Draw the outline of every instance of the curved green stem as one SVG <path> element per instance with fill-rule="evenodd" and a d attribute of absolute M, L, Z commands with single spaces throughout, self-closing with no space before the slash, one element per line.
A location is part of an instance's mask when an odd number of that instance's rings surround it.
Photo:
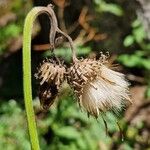
<path fill-rule="evenodd" d="M 55 40 L 56 32 L 63 34 L 69 41 L 72 51 L 73 56 L 73 60 L 74 62 L 77 61 L 76 55 L 75 52 L 75 48 L 74 48 L 72 39 L 68 35 L 61 31 L 58 27 L 57 20 L 51 4 L 46 7 L 36 7 L 31 10 L 28 14 L 25 20 L 24 28 L 23 33 L 23 80 L 24 98 L 25 106 L 27 117 L 28 126 L 30 138 L 31 146 L 33 150 L 40 150 L 38 136 L 37 131 L 35 117 L 33 108 L 32 97 L 32 90 L 31 71 L 31 42 L 32 30 L 33 24 L 36 18 L 39 14 L 45 13 L 48 15 L 51 22 L 51 27 L 49 37 L 50 44 L 53 50 L 55 47 Z"/>
<path fill-rule="evenodd" d="M 33 150 L 40 150 L 38 136 L 36 126 L 35 117 L 33 108 L 32 97 L 32 90 L 31 73 L 31 41 L 32 29 L 34 21 L 39 14 L 44 13 L 48 14 L 51 21 L 51 29 L 50 34 L 51 32 L 52 37 L 50 37 L 50 42 L 53 46 L 54 43 L 56 30 L 57 20 L 56 20 L 54 12 L 48 7 L 35 7 L 29 12 L 25 20 L 24 28 L 23 33 L 23 78 L 24 98 L 25 106 L 27 117 L 28 126 L 30 138 L 31 146 Z"/>
<path fill-rule="evenodd" d="M 24 98 L 26 111 L 28 124 L 28 128 L 29 132 L 31 145 L 32 149 L 37 150 L 41 149 L 40 148 L 39 145 L 38 136 L 36 128 L 36 125 L 34 113 L 32 101 L 32 93 L 31 76 L 31 39 L 32 29 L 33 23 L 39 10 L 34 8 L 34 9 L 30 11 L 25 20 L 23 35 L 23 76 Z"/>

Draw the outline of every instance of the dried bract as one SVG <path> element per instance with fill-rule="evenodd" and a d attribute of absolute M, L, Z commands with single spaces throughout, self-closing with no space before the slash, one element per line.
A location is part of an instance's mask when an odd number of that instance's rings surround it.
<path fill-rule="evenodd" d="M 41 86 L 44 82 L 48 82 L 46 83 L 51 84 L 51 82 L 55 82 L 55 83 L 57 86 L 58 89 L 59 87 L 64 80 L 64 75 L 66 71 L 65 67 L 61 64 L 59 64 L 55 61 L 50 59 L 45 60 L 47 61 L 43 61 L 43 63 L 38 70 L 38 73 L 35 74 L 36 79 L 39 79 L 40 80 L 40 84 Z"/>

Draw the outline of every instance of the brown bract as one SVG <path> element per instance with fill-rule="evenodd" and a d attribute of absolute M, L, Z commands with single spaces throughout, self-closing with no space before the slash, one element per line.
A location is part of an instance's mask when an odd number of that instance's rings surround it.
<path fill-rule="evenodd" d="M 71 66 L 68 70 L 68 75 L 69 73 L 68 80 L 69 84 L 74 88 L 74 92 L 80 97 L 83 92 L 83 86 L 87 84 L 87 83 L 91 84 L 91 80 L 92 81 L 97 77 L 100 72 L 99 72 L 101 64 L 101 62 L 97 61 L 94 59 L 82 59 L 78 61 Z"/>
<path fill-rule="evenodd" d="M 39 70 L 38 68 L 38 73 L 35 74 L 36 79 L 39 79 L 40 80 L 40 84 L 41 86 L 44 82 L 48 82 L 46 83 L 51 84 L 51 82 L 54 82 L 57 86 L 58 89 L 59 87 L 63 81 L 64 79 L 64 75 L 66 71 L 65 67 L 61 64 L 59 64 L 55 61 L 50 59 L 49 59 L 45 61 L 44 59 L 42 66 L 41 64 Z"/>

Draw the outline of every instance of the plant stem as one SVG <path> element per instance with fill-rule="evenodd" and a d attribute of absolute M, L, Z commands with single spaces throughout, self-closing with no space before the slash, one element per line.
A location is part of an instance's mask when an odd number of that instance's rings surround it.
<path fill-rule="evenodd" d="M 28 127 L 30 138 L 31 145 L 32 149 L 37 150 L 39 150 L 40 149 L 39 144 L 37 131 L 36 126 L 35 118 L 32 101 L 32 92 L 31 75 L 31 41 L 32 29 L 33 23 L 39 10 L 34 8 L 28 14 L 25 20 L 23 35 L 23 79 L 24 97 L 26 112 L 27 117 Z"/>
<path fill-rule="evenodd" d="M 57 32 L 60 33 L 68 39 L 72 52 L 72 58 L 74 63 L 78 61 L 77 57 L 76 56 L 76 50 L 73 43 L 72 38 L 67 34 L 62 31 L 58 28 L 57 27 Z"/>
<path fill-rule="evenodd" d="M 35 7 L 29 12 L 25 20 L 23 34 L 23 79 L 24 97 L 25 106 L 27 117 L 28 127 L 30 138 L 31 146 L 33 150 L 40 150 L 38 136 L 36 126 L 35 117 L 33 108 L 32 97 L 32 90 L 31 71 L 31 43 L 32 29 L 34 21 L 39 14 L 44 13 L 48 14 L 51 21 L 51 28 L 50 32 L 52 36 L 50 38 L 50 44 L 52 44 L 54 46 L 55 35 L 56 31 L 57 19 L 56 21 L 55 15 L 51 7 L 51 10 L 50 7 Z"/>
<path fill-rule="evenodd" d="M 58 27 L 57 20 L 51 4 L 46 7 L 36 7 L 31 10 L 28 14 L 25 20 L 23 34 L 23 80 L 24 98 L 25 106 L 27 117 L 28 127 L 30 138 L 31 146 L 33 150 L 40 150 L 38 136 L 37 131 L 35 118 L 32 100 L 32 90 L 31 71 L 31 44 L 32 30 L 33 24 L 36 18 L 39 14 L 45 13 L 48 15 L 51 22 L 51 27 L 49 36 L 49 40 L 52 48 L 52 51 L 55 47 L 55 40 L 56 32 L 63 34 L 69 41 L 72 50 L 73 58 L 73 62 L 77 61 L 75 50 L 72 39 L 68 35 L 61 31 Z"/>

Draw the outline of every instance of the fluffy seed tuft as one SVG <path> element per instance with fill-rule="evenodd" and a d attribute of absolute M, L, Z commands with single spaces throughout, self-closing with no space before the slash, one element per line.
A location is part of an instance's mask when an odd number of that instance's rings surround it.
<path fill-rule="evenodd" d="M 101 56 L 99 60 L 93 59 L 82 59 L 76 62 L 69 68 L 68 72 L 69 76 L 68 77 L 68 81 L 73 88 L 78 100 L 79 105 L 86 110 L 89 114 L 94 116 L 97 117 L 101 112 L 105 112 L 109 110 L 118 111 L 122 108 L 123 105 L 130 101 L 129 93 L 129 89 L 128 88 L 129 84 L 125 79 L 125 78 L 124 74 L 115 71 L 110 69 L 108 66 L 107 56 L 101 54 Z"/>

